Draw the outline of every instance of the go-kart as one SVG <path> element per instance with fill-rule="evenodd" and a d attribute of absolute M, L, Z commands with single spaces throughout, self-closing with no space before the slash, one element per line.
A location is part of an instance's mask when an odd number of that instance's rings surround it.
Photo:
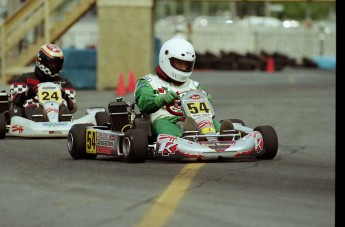
<path fill-rule="evenodd" d="M 273 159 L 276 155 L 278 150 L 278 141 L 276 132 L 273 127 L 265 125 L 256 127 L 253 129 L 246 126 L 242 120 L 238 119 L 230 119 L 233 123 L 234 129 L 225 131 L 221 134 L 215 131 L 214 125 L 212 120 L 215 116 L 214 110 L 205 92 L 197 90 L 192 90 L 181 94 L 178 102 L 174 105 L 166 105 L 168 111 L 175 115 L 193 118 L 199 127 L 199 131 L 186 131 L 181 138 L 174 136 L 165 134 L 155 135 L 152 133 L 150 120 L 145 114 L 135 111 L 136 107 L 135 103 L 125 102 L 119 97 L 117 101 L 109 103 L 108 109 L 110 116 L 110 122 L 102 126 L 97 126 L 90 124 L 77 124 L 73 126 L 69 132 L 67 143 L 68 150 L 72 158 L 77 159 L 94 159 L 99 155 L 112 156 L 123 160 L 127 162 L 144 162 L 148 158 L 177 161 L 215 160 L 241 158 Z"/>
<path fill-rule="evenodd" d="M 66 114 L 59 113 L 59 108 L 62 102 L 62 98 L 61 85 L 51 82 L 37 84 L 38 92 L 36 98 L 45 111 L 48 119 L 48 121 L 43 122 L 35 121 L 34 118 L 39 116 L 32 115 L 33 120 L 25 118 L 20 114 L 10 117 L 9 111 L 10 113 L 11 98 L 4 90 L 0 92 L 0 139 L 4 139 L 6 136 L 25 137 L 67 137 L 69 131 L 74 124 L 87 123 L 87 124 L 102 125 L 110 120 L 107 110 L 103 107 L 94 107 L 86 109 L 86 115 L 78 119 L 74 119 L 71 113 Z"/>

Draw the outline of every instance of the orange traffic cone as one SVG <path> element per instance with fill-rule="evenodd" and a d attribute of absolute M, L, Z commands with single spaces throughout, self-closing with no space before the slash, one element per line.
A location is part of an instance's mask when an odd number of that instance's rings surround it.
<path fill-rule="evenodd" d="M 273 73 L 275 71 L 274 58 L 270 56 L 266 58 L 266 72 L 271 73 Z"/>
<path fill-rule="evenodd" d="M 135 89 L 136 80 L 135 75 L 132 69 L 129 74 L 129 80 L 127 89 L 129 93 L 130 92 L 133 93 Z"/>
<path fill-rule="evenodd" d="M 119 78 L 116 89 L 116 95 L 119 96 L 125 96 L 126 94 L 126 89 L 124 81 L 123 74 L 124 73 L 120 72 L 119 77 Z"/>

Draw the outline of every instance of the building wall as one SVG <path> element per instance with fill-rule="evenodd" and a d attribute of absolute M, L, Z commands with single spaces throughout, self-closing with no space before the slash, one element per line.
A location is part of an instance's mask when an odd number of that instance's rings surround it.
<path fill-rule="evenodd" d="M 99 33 L 97 48 L 97 90 L 103 90 L 116 87 L 119 79 L 119 75 L 123 72 L 125 83 L 127 83 L 129 73 L 132 69 L 137 78 L 152 71 L 153 62 L 153 31 L 152 27 L 153 21 L 153 0 L 133 0 L 129 1 L 123 0 L 99 0 L 97 3 L 97 9 L 99 29 Z"/>

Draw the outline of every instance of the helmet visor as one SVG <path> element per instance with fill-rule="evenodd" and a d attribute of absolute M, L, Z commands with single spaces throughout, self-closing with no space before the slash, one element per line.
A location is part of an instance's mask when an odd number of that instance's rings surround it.
<path fill-rule="evenodd" d="M 182 60 L 175 58 L 170 58 L 170 63 L 172 66 L 173 67 L 178 70 L 184 72 L 191 72 L 193 69 L 194 65 L 194 61 L 188 61 Z"/>
<path fill-rule="evenodd" d="M 57 61 L 56 57 L 55 59 L 48 59 L 46 65 L 46 67 L 50 70 L 53 75 L 59 73 L 61 71 L 63 64 L 63 60 L 59 59 Z"/>

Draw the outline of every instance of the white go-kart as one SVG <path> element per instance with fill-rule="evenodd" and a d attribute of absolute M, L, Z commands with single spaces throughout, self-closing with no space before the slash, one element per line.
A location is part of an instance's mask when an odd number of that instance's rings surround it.
<path fill-rule="evenodd" d="M 258 126 L 254 128 L 247 127 L 241 119 L 229 119 L 233 122 L 234 129 L 223 130 L 223 133 L 216 132 L 213 120 L 215 116 L 215 112 L 205 92 L 198 90 L 191 90 L 181 94 L 179 99 L 173 105 L 166 105 L 166 109 L 173 115 L 193 118 L 197 125 L 197 129 L 193 131 L 188 131 L 182 128 L 184 132 L 183 136 L 179 137 L 166 134 L 153 135 L 150 119 L 145 115 L 139 112 L 135 112 L 135 103 L 127 103 L 119 99 L 115 102 L 109 103 L 108 110 L 110 117 L 110 122 L 103 126 L 99 126 L 87 124 L 77 124 L 72 127 L 68 136 L 67 145 L 68 150 L 72 158 L 77 159 L 94 159 L 99 155 L 112 156 L 116 158 L 123 159 L 127 162 L 144 162 L 148 158 L 176 161 L 220 160 L 241 158 L 272 159 L 276 156 L 278 149 L 278 138 L 274 128 L 268 125 Z"/>
<path fill-rule="evenodd" d="M 45 122 L 39 122 L 25 118 L 21 116 L 14 116 L 10 118 L 9 109 L 11 101 L 10 96 L 4 91 L 0 91 L 0 139 L 4 139 L 6 136 L 25 137 L 43 137 L 41 138 L 50 137 L 67 137 L 70 129 L 73 125 L 82 123 L 85 124 L 102 125 L 109 121 L 109 115 L 106 109 L 102 107 L 91 107 L 86 110 L 86 115 L 78 119 L 74 119 L 72 114 L 62 114 L 62 119 L 67 119 L 63 121 L 59 121 L 59 115 L 60 117 L 59 108 L 63 101 L 61 89 L 61 85 L 51 82 L 46 82 L 38 84 L 38 94 L 36 97 L 39 102 L 40 106 L 42 106 L 49 120 Z M 40 116 L 32 116 L 36 118 Z"/>

